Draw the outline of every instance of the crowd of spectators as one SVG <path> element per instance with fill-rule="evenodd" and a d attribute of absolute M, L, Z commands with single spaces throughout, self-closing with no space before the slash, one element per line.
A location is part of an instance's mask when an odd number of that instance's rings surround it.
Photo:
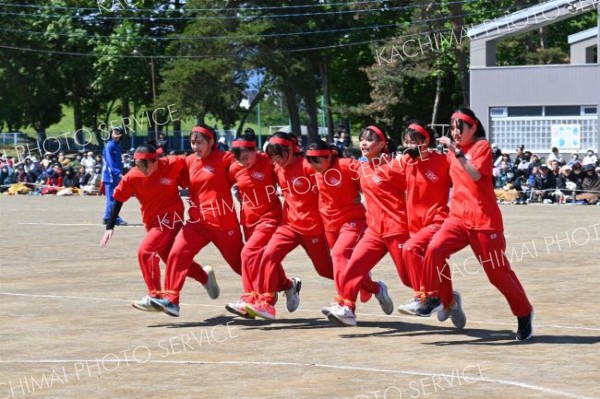
<path fill-rule="evenodd" d="M 585 155 L 581 158 L 578 152 L 572 153 L 569 159 L 565 159 L 557 148 L 552 148 L 552 152 L 545 157 L 541 157 L 537 154 L 533 154 L 522 146 L 516 149 L 514 158 L 506 152 L 493 145 L 494 160 L 494 177 L 497 200 L 501 203 L 520 204 L 528 204 L 533 202 L 552 203 L 600 204 L 600 164 L 594 150 L 588 149 Z"/>
<path fill-rule="evenodd" d="M 90 151 L 72 154 L 58 153 L 46 153 L 40 160 L 33 154 L 19 159 L 3 154 L 0 158 L 0 193 L 7 195 L 23 194 L 42 195 L 54 194 L 59 195 L 96 195 L 101 194 L 102 158 L 101 154 Z M 124 173 L 130 170 L 133 166 L 132 150 L 123 154 Z"/>
<path fill-rule="evenodd" d="M 578 152 L 573 152 L 567 160 L 555 147 L 547 156 L 542 157 L 527 150 L 522 146 L 516 149 L 514 157 L 492 144 L 494 160 L 494 181 L 498 203 L 508 204 L 527 204 L 535 202 L 552 203 L 600 204 L 600 165 L 598 157 L 591 148 L 581 158 Z M 12 157 L 4 155 L 0 156 L 0 193 L 12 195 L 17 194 L 50 195 L 101 195 L 101 187 L 102 154 L 91 152 L 67 154 L 61 152 L 57 154 L 47 153 L 39 160 L 33 155 L 17 160 Z M 346 130 L 341 127 L 335 135 L 332 144 L 336 146 L 342 156 L 351 156 L 352 142 Z M 124 175 L 134 166 L 132 153 L 133 149 L 123 153 Z"/>

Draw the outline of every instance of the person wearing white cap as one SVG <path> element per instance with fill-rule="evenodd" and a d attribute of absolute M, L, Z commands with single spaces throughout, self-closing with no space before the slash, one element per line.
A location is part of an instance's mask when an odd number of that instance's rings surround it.
<path fill-rule="evenodd" d="M 86 157 L 82 159 L 81 164 L 81 165 L 85 167 L 85 172 L 91 175 L 94 173 L 94 169 L 96 165 L 96 161 L 94 155 L 95 154 L 91 151 L 89 152 L 88 152 Z"/>

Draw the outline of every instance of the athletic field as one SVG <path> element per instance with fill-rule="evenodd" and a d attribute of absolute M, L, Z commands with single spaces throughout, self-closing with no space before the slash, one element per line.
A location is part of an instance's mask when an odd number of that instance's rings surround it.
<path fill-rule="evenodd" d="M 206 247 L 195 260 L 215 267 L 221 288 L 221 298 L 211 301 L 200 284 L 190 279 L 184 287 L 180 318 L 172 318 L 163 313 L 146 313 L 134 309 L 130 303 L 146 294 L 135 250 L 144 233 L 136 200 L 126 203 L 121 214 L 132 226 L 118 227 L 107 249 L 98 248 L 104 229 L 100 222 L 104 206 L 104 197 L 0 197 L 0 301 L 0 398 L 353 398 L 567 398 L 600 397 L 600 295 L 600 207 L 556 205 L 503 206 L 508 246 L 507 251 L 536 311 L 534 339 L 520 344 L 513 339 L 517 323 L 503 297 L 489 282 L 467 248 L 451 259 L 455 288 L 461 292 L 468 320 L 465 330 L 455 331 L 449 321 L 383 314 L 375 300 L 357 307 L 358 328 L 333 327 L 319 311 L 334 295 L 333 282 L 319 278 L 301 248 L 291 253 L 284 263 L 288 275 L 302 278 L 301 305 L 295 313 L 287 313 L 283 296 L 277 305 L 278 320 L 271 322 L 233 318 L 223 306 L 239 297 L 242 281 L 226 266 L 213 246 Z M 401 285 L 389 257 L 374 268 L 373 277 L 387 282 L 396 307 L 410 298 L 411 292 Z"/>

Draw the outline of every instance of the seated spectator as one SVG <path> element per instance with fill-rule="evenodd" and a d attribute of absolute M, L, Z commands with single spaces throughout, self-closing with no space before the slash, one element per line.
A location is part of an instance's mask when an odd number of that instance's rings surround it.
<path fill-rule="evenodd" d="M 508 165 L 504 160 L 498 168 L 498 175 L 495 180 L 495 191 L 498 202 L 507 203 L 515 203 L 519 196 L 520 185 L 513 170 Z"/>
<path fill-rule="evenodd" d="M 582 164 L 585 168 L 586 165 L 592 165 L 595 167 L 598 160 L 598 159 L 593 149 L 589 148 L 586 155 L 582 160 Z"/>
<path fill-rule="evenodd" d="M 63 179 L 62 186 L 65 187 L 79 187 L 79 184 L 76 178 L 74 171 L 72 167 L 69 166 L 64 168 L 63 173 Z"/>
<path fill-rule="evenodd" d="M 549 165 L 554 159 L 558 162 L 559 166 L 561 166 L 565 164 L 565 162 L 557 147 L 553 147 L 551 151 L 552 151 L 548 156 L 546 160 L 546 161 Z"/>
<path fill-rule="evenodd" d="M 548 163 L 550 170 L 550 172 L 554 175 L 555 179 L 558 178 L 558 177 L 560 173 L 560 166 L 557 160 L 555 159 L 553 160 L 552 160 Z"/>
<path fill-rule="evenodd" d="M 531 161 L 528 167 L 530 171 L 534 168 L 532 167 L 538 167 L 538 169 L 541 167 L 542 163 L 538 154 L 533 154 L 531 157 Z"/>
<path fill-rule="evenodd" d="M 70 166 L 72 166 L 74 170 L 78 170 L 80 165 L 83 158 L 81 152 L 79 152 L 75 155 L 75 159 L 72 161 Z"/>
<path fill-rule="evenodd" d="M 571 180 L 570 176 L 572 172 L 572 168 L 568 165 L 565 165 L 560 168 L 560 172 L 557 178 L 557 189 L 554 193 L 554 197 L 556 202 L 566 202 L 567 199 L 574 200 L 574 192 L 573 192 L 575 185 Z M 571 183 L 571 188 L 568 187 L 567 183 Z"/>
<path fill-rule="evenodd" d="M 531 163 L 531 157 L 532 155 L 530 151 L 525 151 L 522 158 L 518 164 L 517 165 L 517 177 L 521 178 L 525 176 L 526 180 L 531 173 L 531 168 L 530 170 L 529 166 Z"/>
<path fill-rule="evenodd" d="M 94 169 L 96 165 L 96 160 L 94 157 L 94 153 L 90 151 L 90 152 L 87 153 L 86 158 L 82 159 L 81 163 L 85 168 L 86 173 L 90 174 L 94 173 Z"/>
<path fill-rule="evenodd" d="M 77 180 L 77 187 L 82 188 L 87 185 L 91 177 L 91 175 L 87 173 L 85 167 L 81 164 L 78 169 L 78 171 L 75 175 L 75 179 Z"/>
<path fill-rule="evenodd" d="M 510 170 L 514 169 L 515 166 L 511 159 L 509 154 L 505 152 L 503 152 L 500 157 L 495 160 L 494 165 L 494 166 L 499 167 L 501 162 L 506 162 Z"/>
<path fill-rule="evenodd" d="M 42 195 L 46 195 L 55 194 L 62 188 L 63 184 L 63 171 L 59 164 L 48 171 L 48 178 L 45 183 L 45 187 L 42 188 L 40 192 Z"/>
<path fill-rule="evenodd" d="M 100 190 L 102 175 L 101 168 L 100 166 L 96 166 L 93 173 L 89 179 L 87 184 L 82 187 L 84 194 L 93 195 L 100 195 Z"/>
<path fill-rule="evenodd" d="M 595 174 L 594 165 L 588 163 L 583 169 L 585 175 L 583 179 L 582 187 L 584 192 L 576 196 L 577 201 L 585 200 L 590 204 L 595 204 L 599 201 L 600 197 L 600 179 L 596 173 Z"/>
<path fill-rule="evenodd" d="M 51 162 L 51 156 L 52 154 L 48 152 L 46 152 L 43 158 L 40 162 L 41 165 L 44 170 L 48 168 L 50 166 Z"/>
<path fill-rule="evenodd" d="M 577 151 L 571 155 L 571 159 L 566 163 L 570 166 L 571 166 L 572 168 L 575 163 L 580 163 L 579 156 L 579 155 Z"/>
<path fill-rule="evenodd" d="M 9 170 L 8 164 L 7 166 L 6 164 L 1 167 L 0 172 L 0 192 L 4 193 L 4 192 L 8 190 L 10 186 L 14 183 L 14 177 L 13 173 Z"/>
<path fill-rule="evenodd" d="M 582 192 L 583 188 L 583 179 L 585 175 L 583 172 L 583 169 L 581 163 L 577 162 L 575 162 L 572 166 L 572 172 L 570 176 L 570 181 L 574 182 L 576 185 L 576 189 L 575 189 L 578 193 Z"/>
<path fill-rule="evenodd" d="M 525 161 L 526 156 L 524 152 L 524 147 L 522 144 L 521 146 L 516 148 L 515 153 L 516 151 L 515 159 L 514 163 L 516 168 L 524 159 Z"/>
<path fill-rule="evenodd" d="M 557 184 L 554 175 L 550 172 L 549 168 L 546 164 L 542 164 L 539 170 L 539 174 L 535 176 L 534 180 L 533 189 L 537 200 L 552 203 L 553 201 L 553 195 Z"/>
<path fill-rule="evenodd" d="M 500 158 L 502 154 L 502 151 L 495 142 L 492 145 L 492 159 L 495 160 L 499 159 Z"/>
<path fill-rule="evenodd" d="M 58 162 L 63 168 L 71 165 L 71 160 L 67 157 L 66 156 L 64 152 L 60 152 L 58 156 Z"/>

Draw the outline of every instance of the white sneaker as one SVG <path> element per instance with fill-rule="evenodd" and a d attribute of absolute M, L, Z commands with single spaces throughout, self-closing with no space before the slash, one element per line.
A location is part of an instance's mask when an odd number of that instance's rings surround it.
<path fill-rule="evenodd" d="M 453 324 L 456 328 L 461 329 L 466 325 L 466 316 L 462 308 L 462 302 L 460 293 L 457 291 L 453 291 L 454 301 L 452 305 L 448 308 L 443 308 L 437 312 L 438 321 L 443 322 L 450 318 Z"/>
<path fill-rule="evenodd" d="M 208 275 L 207 283 L 203 285 L 207 292 L 209 297 L 212 299 L 217 299 L 220 294 L 220 289 L 217 282 L 215 272 L 211 266 L 204 266 L 203 269 Z"/>
<path fill-rule="evenodd" d="M 135 308 L 142 311 L 155 312 L 161 312 L 162 310 L 152 305 L 151 298 L 149 295 L 144 296 L 141 300 L 133 302 L 132 305 Z"/>
<path fill-rule="evenodd" d="M 462 308 L 462 301 L 460 293 L 454 290 L 454 303 L 451 307 L 450 312 L 450 317 L 453 324 L 456 328 L 461 329 L 466 325 L 467 319 L 465 314 Z"/>
<path fill-rule="evenodd" d="M 298 278 L 292 278 L 293 283 L 292 287 L 284 291 L 284 295 L 286 296 L 286 302 L 287 308 L 289 312 L 294 312 L 298 308 L 300 301 L 299 293 L 301 288 L 301 280 Z"/>
<path fill-rule="evenodd" d="M 394 309 L 394 305 L 392 300 L 388 293 L 387 287 L 383 281 L 378 282 L 380 289 L 379 293 L 374 294 L 379 303 L 384 313 L 388 315 L 392 314 Z"/>
<path fill-rule="evenodd" d="M 343 306 L 338 304 L 336 304 L 329 308 L 328 319 L 335 324 L 346 326 L 357 326 L 356 317 L 354 311 L 347 306 Z"/>
<path fill-rule="evenodd" d="M 225 306 L 226 310 L 243 318 L 250 319 L 254 319 L 255 317 L 251 315 L 247 312 L 246 307 L 247 303 L 241 299 L 236 302 L 229 303 Z"/>
<path fill-rule="evenodd" d="M 403 314 L 416 316 L 421 305 L 421 303 L 420 298 L 413 298 L 407 303 L 398 307 L 398 311 Z"/>

